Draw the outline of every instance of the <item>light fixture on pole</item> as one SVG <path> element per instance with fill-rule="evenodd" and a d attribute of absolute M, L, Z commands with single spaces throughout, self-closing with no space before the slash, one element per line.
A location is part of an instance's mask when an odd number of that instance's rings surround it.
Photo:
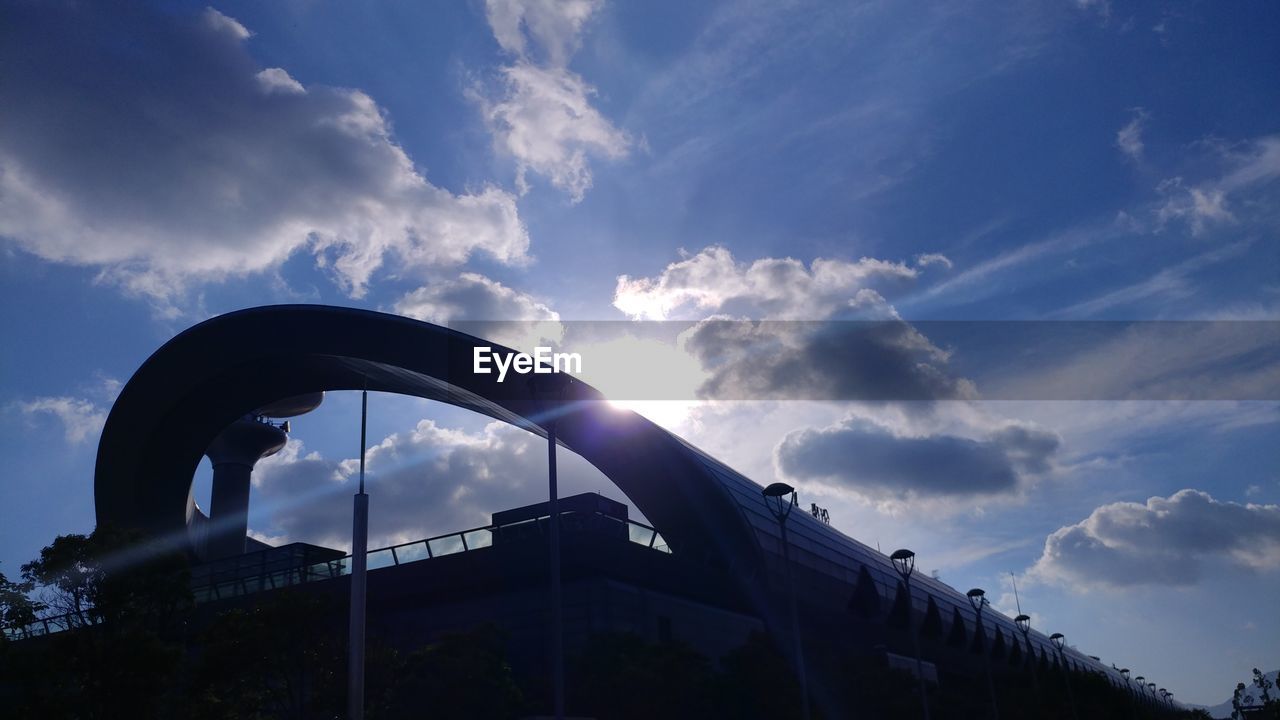
<path fill-rule="evenodd" d="M 983 632 L 982 625 L 982 616 L 983 610 L 989 603 L 985 596 L 985 591 L 980 588 L 972 588 L 966 594 L 970 604 L 976 614 L 976 633 Z M 998 720 L 999 713 L 992 675 L 989 652 L 985 644 L 981 649 L 983 657 L 992 711 L 992 717 Z M 979 634 L 978 637 L 985 640 L 984 635 Z"/>
<path fill-rule="evenodd" d="M 1055 633 L 1050 636 L 1050 641 L 1058 653 L 1059 659 L 1059 665 L 1064 681 L 1072 713 L 1073 718 L 1079 718 L 1077 714 L 1064 652 L 1065 642 L 1065 638 L 1063 634 L 1059 633 Z"/>
<path fill-rule="evenodd" d="M 1147 688 L 1145 683 L 1147 679 L 1143 676 L 1137 676 L 1136 679 L 1138 693 L 1140 693 L 1140 697 L 1145 703 L 1146 699 Z"/>
<path fill-rule="evenodd" d="M 918 635 L 912 622 L 912 597 L 910 587 L 910 578 L 914 571 L 915 559 L 915 553 L 908 549 L 899 549 L 890 555 L 890 559 L 902 580 L 907 602 L 907 613 L 908 633 L 911 637 L 915 654 L 918 692 L 921 700 L 923 716 L 925 720 L 929 720 L 930 714 Z"/>
<path fill-rule="evenodd" d="M 546 431 L 548 444 L 548 538 L 550 561 L 551 607 L 551 642 L 554 718 L 563 720 L 565 713 L 565 698 L 562 583 L 561 577 L 560 526 L 556 456 L 557 445 L 556 434 L 557 419 L 564 412 L 568 385 L 574 381 L 567 373 L 533 373 L 529 379 L 529 387 L 540 422 Z"/>
<path fill-rule="evenodd" d="M 1014 619 L 1015 625 L 1018 630 L 1023 636 L 1025 646 L 1031 651 L 1031 644 L 1029 635 L 1031 627 L 1031 617 L 1025 614 L 1019 614 Z M 1034 690 L 1039 697 L 1038 680 L 1035 665 L 1034 658 L 1030 664 Z"/>
<path fill-rule="evenodd" d="M 800 686 L 802 714 L 803 720 L 810 720 L 807 675 L 799 621 L 787 530 L 787 520 L 797 503 L 798 499 L 795 489 L 786 483 L 774 482 L 762 490 L 766 505 L 779 523 L 783 560 L 785 571 L 795 666 Z"/>

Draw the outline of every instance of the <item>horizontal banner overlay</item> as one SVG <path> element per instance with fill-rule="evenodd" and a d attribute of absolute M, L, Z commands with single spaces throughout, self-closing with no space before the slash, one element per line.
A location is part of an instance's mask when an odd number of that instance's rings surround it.
<path fill-rule="evenodd" d="M 533 382 L 549 373 L 567 372 L 598 389 L 606 399 L 618 401 L 783 401 L 1151 400 L 1156 401 L 1280 401 L 1280 321 L 910 321 L 897 319 L 832 321 L 763 321 L 715 319 L 700 321 L 483 321 L 450 323 L 451 328 L 483 341 L 459 338 L 464 345 L 450 362 L 451 373 L 480 373 L 505 385 Z"/>

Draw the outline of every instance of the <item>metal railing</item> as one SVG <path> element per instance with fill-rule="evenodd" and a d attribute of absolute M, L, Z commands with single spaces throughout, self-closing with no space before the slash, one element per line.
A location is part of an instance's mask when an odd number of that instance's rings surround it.
<path fill-rule="evenodd" d="M 495 538 L 514 540 L 543 535 L 549 515 L 500 526 L 491 525 L 367 551 L 368 570 L 404 565 L 491 547 Z M 194 600 L 197 604 L 233 598 L 265 591 L 338 578 L 350 573 L 350 554 L 337 559 L 192 585 Z M 632 520 L 625 520 L 597 513 L 588 514 L 567 511 L 560 514 L 563 522 L 571 532 L 575 525 L 592 524 L 594 531 L 616 529 L 619 536 L 624 532 L 627 540 L 663 553 L 671 554 L 669 546 L 654 528 Z M 97 624 L 101 621 L 96 612 L 88 610 L 82 613 L 70 613 L 41 618 L 22 626 L 3 628 L 4 635 L 10 639 L 24 639 Z"/>

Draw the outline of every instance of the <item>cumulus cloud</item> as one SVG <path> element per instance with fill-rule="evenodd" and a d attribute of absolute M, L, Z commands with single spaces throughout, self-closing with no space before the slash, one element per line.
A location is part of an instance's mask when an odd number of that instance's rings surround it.
<path fill-rule="evenodd" d="M 774 462 L 778 474 L 785 478 L 859 496 L 891 510 L 902 504 L 940 500 L 946 501 L 1015 495 L 1034 477 L 1048 472 L 1061 441 L 1056 434 L 1025 424 L 1008 423 L 977 439 L 941 433 L 916 435 L 898 434 L 886 427 L 852 415 L 841 422 L 821 429 L 807 428 L 791 432 L 775 447 Z"/>
<path fill-rule="evenodd" d="M 871 321 L 802 322 L 738 321 L 713 318 L 699 323 L 682 336 L 683 345 L 711 374 L 698 391 L 706 398 L 769 400 L 778 399 L 909 401 L 968 399 L 977 395 L 971 382 L 953 376 L 946 371 L 947 355 L 909 324 L 899 319 Z"/>
<path fill-rule="evenodd" d="M 458 264 L 480 251 L 503 263 L 525 262 L 529 241 L 512 194 L 490 186 L 458 195 L 429 183 L 394 139 L 387 118 L 371 97 L 355 89 L 303 85 L 282 68 L 259 68 L 247 50 L 248 29 L 212 8 L 195 15 L 160 11 L 137 5 L 118 7 L 54 2 L 10 7 L 0 50 L 0 100 L 7 110 L 0 131 L 0 234 L 46 260 L 101 268 L 101 277 L 136 293 L 164 299 L 181 292 L 190 282 L 272 269 L 297 252 L 311 252 L 349 294 L 358 298 L 388 256 L 404 269 Z"/>
<path fill-rule="evenodd" d="M 63 396 L 46 396 L 16 403 L 18 410 L 28 417 L 46 415 L 54 417 L 62 424 L 66 440 L 69 444 L 76 445 L 99 436 L 106 419 L 107 411 L 88 399 Z"/>
<path fill-rule="evenodd" d="M 494 421 L 476 433 L 443 426 L 424 418 L 409 432 L 392 434 L 369 450 L 366 460 L 367 480 L 370 496 L 370 546 L 377 547 L 485 525 L 493 512 L 546 500 L 546 447 L 544 439 L 504 423 Z M 260 461 L 255 472 L 254 514 L 266 518 L 254 526 L 257 533 L 283 541 L 305 541 L 339 549 L 350 546 L 350 500 L 359 462 L 353 459 L 335 460 L 306 452 L 300 441 L 292 440 L 280 454 Z M 623 494 L 597 470 L 573 453 L 561 452 L 558 470 L 562 497 L 579 492 L 599 491 L 625 502 Z"/>
<path fill-rule="evenodd" d="M 1142 137 L 1149 115 L 1143 108 L 1134 108 L 1131 120 L 1117 132 L 1116 145 L 1126 156 L 1133 160 L 1142 160 L 1144 145 Z"/>
<path fill-rule="evenodd" d="M 808 265 L 794 258 L 762 258 L 749 263 L 738 262 L 726 247 L 713 246 L 668 265 L 656 278 L 618 277 L 613 305 L 635 319 L 662 319 L 689 311 L 718 313 L 698 322 L 680 335 L 680 346 L 698 360 L 709 376 L 699 389 L 699 397 L 711 399 L 929 400 L 971 398 L 975 390 L 970 382 L 950 376 L 944 368 L 949 355 L 904 320 L 874 287 L 890 288 L 914 281 L 926 266 L 950 263 L 937 253 L 918 256 L 915 265 L 864 257 L 856 261 L 818 258 Z M 739 320 L 732 313 L 767 320 Z"/>
<path fill-rule="evenodd" d="M 592 0 L 557 2 L 553 0 L 488 0 L 485 13 L 499 45 L 515 59 L 499 71 L 501 88 L 495 93 L 476 88 L 472 95 L 479 104 L 500 152 L 516 159 L 517 181 L 523 192 L 528 190 L 527 173 L 532 172 L 549 179 L 553 186 L 567 193 L 575 203 L 581 200 L 593 183 L 589 157 L 617 159 L 627 156 L 632 142 L 627 134 L 615 127 L 590 102 L 596 90 L 566 66 L 578 46 L 583 26 L 601 4 Z"/>
<path fill-rule="evenodd" d="M 1144 585 L 1189 586 L 1199 581 L 1208 562 L 1223 563 L 1255 571 L 1273 570 L 1280 566 L 1280 505 L 1242 504 L 1218 501 L 1204 491 L 1184 489 L 1168 497 L 1151 497 L 1146 503 L 1120 502 L 1097 507 L 1084 521 L 1058 529 L 1047 538 L 1043 553 L 1030 571 L 1037 578 L 1069 587 L 1096 586 L 1119 588 Z"/>
<path fill-rule="evenodd" d="M 666 319 L 685 307 L 707 312 L 745 308 L 759 315 L 777 319 L 822 319 L 854 303 L 858 291 L 878 282 L 898 282 L 915 280 L 923 266 L 950 262 L 938 254 L 921 255 L 916 266 L 866 257 L 853 261 L 817 258 L 807 268 L 802 261 L 791 258 L 762 258 L 749 263 L 738 263 L 726 247 L 712 246 L 668 265 L 657 277 L 633 278 L 624 274 L 617 279 L 613 305 L 634 319 Z"/>
<path fill-rule="evenodd" d="M 395 312 L 424 321 L 449 326 L 488 339 L 522 349 L 548 342 L 555 343 L 562 339 L 564 332 L 559 315 L 546 304 L 530 296 L 476 273 L 464 273 L 455 279 L 431 283 L 406 294 L 395 303 Z"/>

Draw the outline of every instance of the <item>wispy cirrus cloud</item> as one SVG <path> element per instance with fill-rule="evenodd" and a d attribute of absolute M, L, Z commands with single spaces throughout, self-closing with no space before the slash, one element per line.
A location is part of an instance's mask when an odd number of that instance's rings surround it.
<path fill-rule="evenodd" d="M 107 410 L 96 403 L 85 398 L 66 396 L 44 396 L 16 403 L 15 407 L 26 417 L 53 416 L 62 426 L 66 442 L 72 445 L 78 445 L 99 435 L 107 417 Z"/>

